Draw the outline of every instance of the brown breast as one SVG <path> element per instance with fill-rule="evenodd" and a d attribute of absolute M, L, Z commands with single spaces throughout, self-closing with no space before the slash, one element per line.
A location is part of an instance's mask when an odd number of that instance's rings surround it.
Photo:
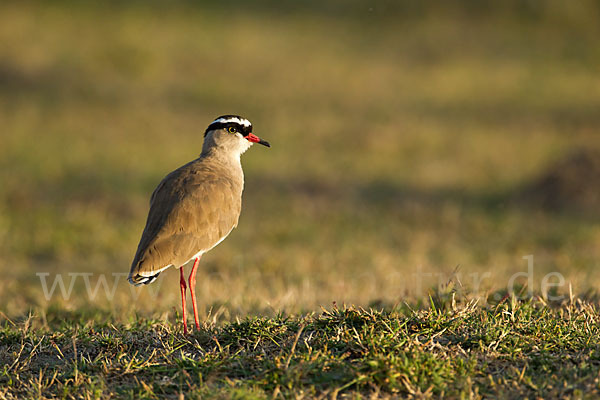
<path fill-rule="evenodd" d="M 240 163 L 230 162 L 208 156 L 197 159 L 172 172 L 163 179 L 152 194 L 147 222 L 131 267 L 130 278 L 140 275 L 146 277 L 154 275 L 169 265 L 181 266 L 196 254 L 211 249 L 231 231 L 237 224 L 241 209 L 241 198 L 243 187 L 243 174 Z"/>

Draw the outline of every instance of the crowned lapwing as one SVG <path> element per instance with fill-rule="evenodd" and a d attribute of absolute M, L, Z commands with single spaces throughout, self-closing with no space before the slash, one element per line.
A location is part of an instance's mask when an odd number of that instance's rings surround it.
<path fill-rule="evenodd" d="M 195 294 L 195 278 L 200 257 L 225 239 L 237 225 L 241 209 L 241 201 L 244 179 L 240 157 L 254 142 L 270 147 L 269 143 L 252 134 L 252 124 L 246 119 L 233 115 L 225 115 L 214 120 L 205 131 L 202 152 L 199 157 L 170 173 L 161 181 L 151 196 L 148 218 L 133 261 L 128 280 L 135 285 L 152 283 L 161 272 L 171 267 L 179 268 L 184 333 L 187 333 L 186 310 L 186 282 L 184 276 L 184 265 L 194 260 L 188 280 L 190 289 L 196 327 L 199 328 Z"/>

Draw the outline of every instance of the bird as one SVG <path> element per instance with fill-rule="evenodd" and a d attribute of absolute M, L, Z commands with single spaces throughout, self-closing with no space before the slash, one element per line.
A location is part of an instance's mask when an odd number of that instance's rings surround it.
<path fill-rule="evenodd" d="M 201 256 L 212 249 L 224 240 L 238 224 L 240 214 L 244 179 L 240 156 L 255 143 L 270 147 L 269 143 L 252 133 L 253 128 L 250 121 L 237 115 L 223 115 L 211 122 L 204 133 L 204 140 L 200 156 L 165 176 L 151 195 L 148 217 L 132 263 L 128 279 L 130 283 L 137 286 L 154 282 L 160 273 L 171 267 L 178 268 L 180 273 L 180 285 L 184 334 L 188 333 L 186 314 L 186 282 L 184 274 L 184 266 L 194 260 L 188 280 L 191 296 L 196 329 L 200 330 L 195 293 L 196 273 Z"/>

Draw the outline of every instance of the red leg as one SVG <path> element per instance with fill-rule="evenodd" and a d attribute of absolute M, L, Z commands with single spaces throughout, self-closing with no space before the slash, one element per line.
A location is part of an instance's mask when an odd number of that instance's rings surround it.
<path fill-rule="evenodd" d="M 195 259 L 189 278 L 189 285 L 191 293 L 192 303 L 193 307 L 194 317 L 196 328 L 198 331 L 200 329 L 196 303 L 195 291 L 196 279 L 196 273 L 200 257 Z"/>
<path fill-rule="evenodd" d="M 184 334 L 188 333 L 187 329 L 186 312 L 186 282 L 184 276 L 183 266 L 181 267 L 180 268 L 180 283 L 182 302 L 182 314 L 183 320 Z"/>

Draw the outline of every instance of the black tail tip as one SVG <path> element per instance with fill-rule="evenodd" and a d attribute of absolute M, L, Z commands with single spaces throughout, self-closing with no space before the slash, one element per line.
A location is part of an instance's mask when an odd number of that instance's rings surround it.
<path fill-rule="evenodd" d="M 143 276 L 139 274 L 137 274 L 134 276 L 129 275 L 128 279 L 129 283 L 133 284 L 134 286 L 138 286 L 142 284 L 146 285 L 151 283 L 155 281 L 159 275 L 161 273 L 157 273 L 157 274 L 150 276 Z"/>

